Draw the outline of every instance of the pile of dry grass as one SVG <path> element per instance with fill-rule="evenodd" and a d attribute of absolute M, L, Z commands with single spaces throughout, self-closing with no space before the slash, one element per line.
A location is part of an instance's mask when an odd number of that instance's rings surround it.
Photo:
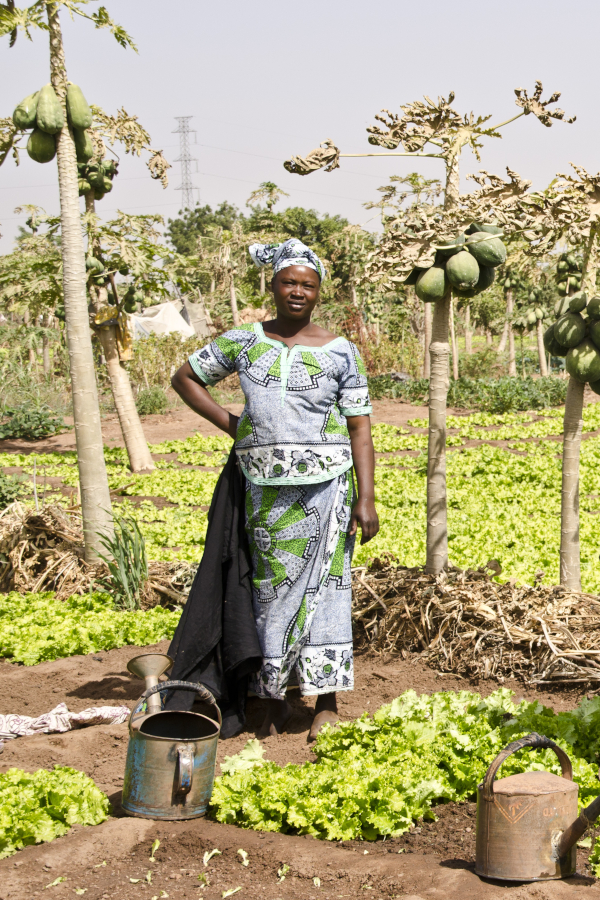
<path fill-rule="evenodd" d="M 556 587 L 517 585 L 513 580 L 500 584 L 491 579 L 502 570 L 495 561 L 476 571 L 464 571 L 453 567 L 438 576 L 427 575 L 422 568 L 395 567 L 390 560 L 375 560 L 370 567 L 353 569 L 353 617 L 357 646 L 363 649 L 371 648 L 384 654 L 419 652 L 435 670 L 469 676 L 505 678 L 516 676 L 531 684 L 552 684 L 600 681 L 600 599 L 592 595 Z"/>
<path fill-rule="evenodd" d="M 38 511 L 22 506 L 17 501 L 0 514 L 0 591 L 37 592 L 54 590 L 58 599 L 65 599 L 75 594 L 82 594 L 94 589 L 97 578 L 107 574 L 107 566 L 101 561 L 90 564 L 84 560 L 82 522 L 79 508 L 67 509 L 57 505 L 48 506 Z M 168 562 L 152 561 L 149 565 L 149 578 L 145 585 L 141 601 L 143 607 L 185 603 L 197 566 L 179 561 Z"/>

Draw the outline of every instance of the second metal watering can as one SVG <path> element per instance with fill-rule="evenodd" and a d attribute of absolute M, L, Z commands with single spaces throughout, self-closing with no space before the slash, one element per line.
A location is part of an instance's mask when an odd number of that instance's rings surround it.
<path fill-rule="evenodd" d="M 566 753 L 547 737 L 533 733 L 505 747 L 487 770 L 483 782 L 478 786 L 477 803 L 476 853 L 476 873 L 487 878 L 510 881 L 536 881 L 560 879 L 576 873 L 576 843 L 589 826 L 600 814 L 600 796 L 578 815 L 578 785 L 572 781 L 572 765 Z M 553 749 L 561 764 L 562 778 L 546 771 L 524 772 L 496 781 L 495 777 L 505 758 L 525 747 Z"/>

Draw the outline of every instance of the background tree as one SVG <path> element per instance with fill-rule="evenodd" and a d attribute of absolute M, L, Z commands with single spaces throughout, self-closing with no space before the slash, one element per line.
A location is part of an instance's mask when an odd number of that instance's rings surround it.
<path fill-rule="evenodd" d="M 273 209 L 274 205 L 283 197 L 290 196 L 273 182 L 267 181 L 261 183 L 258 189 L 252 192 L 246 204 L 252 209 L 251 223 L 249 223 L 251 230 L 261 236 L 261 241 L 265 243 L 276 242 L 279 236 Z M 265 295 L 266 291 L 265 276 L 265 267 L 261 267 L 259 271 L 259 290 L 261 295 Z M 264 200 L 264 208 L 259 205 Z"/>
<path fill-rule="evenodd" d="M 382 124 L 368 127 L 369 142 L 393 152 L 385 153 L 342 154 L 330 139 L 304 158 L 294 157 L 283 164 L 288 171 L 304 175 L 321 168 L 331 172 L 338 167 L 341 157 L 375 156 L 431 157 L 441 159 L 445 167 L 443 215 L 436 216 L 422 212 L 414 216 L 411 229 L 402 221 L 385 230 L 376 253 L 371 277 L 381 277 L 385 273 L 389 282 L 406 280 L 416 268 L 428 268 L 434 265 L 437 249 L 442 241 L 452 240 L 465 223 L 497 221 L 497 215 L 480 215 L 485 203 L 494 195 L 494 187 L 461 208 L 459 187 L 460 181 L 460 155 L 465 146 L 469 146 L 478 159 L 483 137 L 501 137 L 499 129 L 523 115 L 533 114 L 548 128 L 554 119 L 564 119 L 564 112 L 547 108 L 561 96 L 555 93 L 545 102 L 541 101 L 542 85 L 537 81 L 532 98 L 521 88 L 515 91 L 517 104 L 523 111 L 496 126 L 487 126 L 490 116 L 461 115 L 451 107 L 455 94 L 434 101 L 429 98 L 401 107 L 401 115 L 384 110 L 375 118 Z M 442 298 L 435 302 L 432 327 L 428 454 L 427 519 L 427 572 L 435 574 L 446 568 L 448 563 L 447 529 L 446 470 L 445 453 L 449 347 L 448 341 L 449 319 L 452 292 L 449 288 Z M 514 176 L 511 185 L 497 186 L 504 203 L 514 202 L 514 196 L 529 186 Z M 403 152 L 395 151 L 401 144 Z M 484 203 L 481 208 L 475 200 Z M 425 152 L 430 147 L 434 152 Z"/>

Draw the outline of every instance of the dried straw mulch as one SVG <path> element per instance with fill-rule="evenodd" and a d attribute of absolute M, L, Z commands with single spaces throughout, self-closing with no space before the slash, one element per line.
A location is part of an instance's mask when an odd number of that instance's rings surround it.
<path fill-rule="evenodd" d="M 82 522 L 79 508 L 66 509 L 57 505 L 48 506 L 38 511 L 27 508 L 16 502 L 0 514 L 0 591 L 37 592 L 54 590 L 58 599 L 65 599 L 75 594 L 82 594 L 94 589 L 95 580 L 108 571 L 102 561 L 90 564 L 84 560 Z M 197 566 L 177 561 L 171 562 L 151 561 L 149 565 L 149 578 L 145 585 L 141 601 L 143 607 L 185 602 Z"/>
<path fill-rule="evenodd" d="M 513 580 L 500 584 L 491 579 L 501 571 L 497 561 L 490 561 L 487 567 L 472 572 L 453 568 L 438 576 L 426 575 L 422 568 L 396 567 L 388 560 L 374 560 L 370 567 L 353 569 L 354 627 L 357 647 L 375 649 L 383 654 L 417 652 L 436 670 L 470 676 L 503 678 L 516 676 L 531 684 L 565 684 L 600 681 L 600 598 L 586 593 L 570 591 L 560 587 L 516 585 Z"/>

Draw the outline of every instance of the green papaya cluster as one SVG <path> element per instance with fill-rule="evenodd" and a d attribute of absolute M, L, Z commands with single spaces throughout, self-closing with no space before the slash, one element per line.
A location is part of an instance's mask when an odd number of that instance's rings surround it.
<path fill-rule="evenodd" d="M 424 302 L 434 302 L 441 300 L 450 285 L 457 297 L 470 298 L 475 296 L 491 286 L 495 278 L 495 269 L 506 261 L 506 248 L 501 239 L 503 232 L 498 226 L 476 223 L 472 223 L 465 231 L 438 248 L 434 265 L 426 269 L 414 269 L 404 284 L 414 284 L 417 296 Z"/>
<path fill-rule="evenodd" d="M 86 258 L 86 266 L 88 277 L 94 285 L 107 287 L 107 301 L 110 306 L 115 306 L 130 314 L 137 311 L 140 305 L 147 306 L 147 300 L 144 293 L 133 284 L 127 285 L 126 293 L 121 297 L 115 298 L 112 288 L 112 282 L 110 275 L 116 274 L 114 270 L 107 272 L 104 263 L 91 253 Z M 120 275 L 126 276 L 130 274 L 128 266 L 124 266 L 117 270 Z"/>
<path fill-rule="evenodd" d="M 588 298 L 586 292 L 580 291 L 570 296 L 559 298 L 554 309 L 557 319 L 544 333 L 544 347 L 553 356 L 564 357 L 567 371 L 575 380 L 589 384 L 596 393 L 600 394 L 600 297 Z"/>
<path fill-rule="evenodd" d="M 26 97 L 13 111 L 13 123 L 18 130 L 32 130 L 27 145 L 27 152 L 34 161 L 44 163 L 51 161 L 56 153 L 56 135 L 62 131 L 65 123 L 63 108 L 51 84 L 47 84 L 38 91 Z M 93 146 L 87 131 L 92 123 L 92 112 L 81 90 L 77 85 L 70 83 L 67 88 L 66 105 L 68 121 L 73 130 L 78 160 L 92 159 L 93 154 Z"/>
<path fill-rule="evenodd" d="M 561 255 L 557 263 L 556 278 L 557 288 L 560 295 L 564 296 L 568 295 L 569 291 L 574 289 L 578 292 L 581 288 L 581 281 L 582 261 L 575 256 L 572 252 L 566 252 Z"/>
<path fill-rule="evenodd" d="M 84 162 L 78 162 L 78 180 L 79 196 L 84 195 L 94 188 L 94 198 L 99 201 L 104 195 L 112 190 L 112 180 L 118 172 L 118 164 L 113 160 L 104 159 L 90 163 Z"/>

